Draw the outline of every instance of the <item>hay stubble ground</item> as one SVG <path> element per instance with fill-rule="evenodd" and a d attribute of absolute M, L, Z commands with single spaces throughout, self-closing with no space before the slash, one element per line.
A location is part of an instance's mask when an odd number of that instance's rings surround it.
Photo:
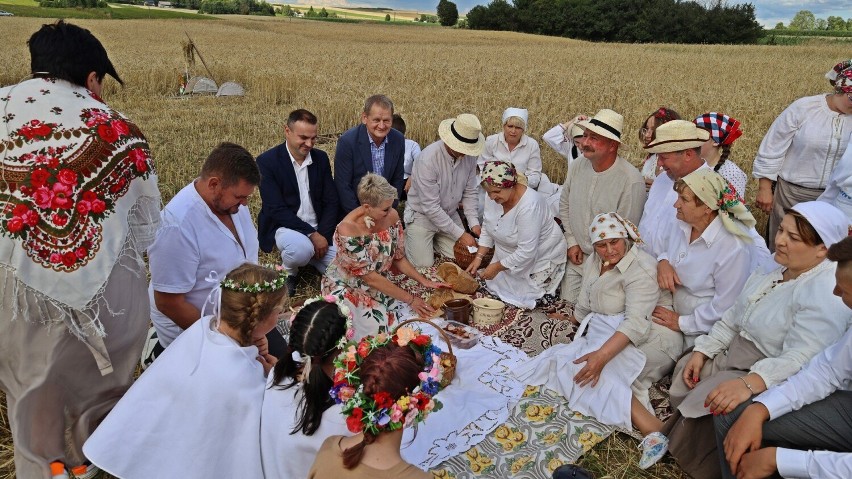
<path fill-rule="evenodd" d="M 305 107 L 319 116 L 319 134 L 335 136 L 355 124 L 364 99 L 375 92 L 389 94 L 408 123 L 408 135 L 424 146 L 435 140 L 439 121 L 465 111 L 477 114 L 488 135 L 499 130 L 501 112 L 510 105 L 530 109 L 529 135 L 537 139 L 550 127 L 579 113 L 592 114 L 601 108 L 612 108 L 625 116 L 623 156 L 638 165 L 643 157 L 636 133 L 646 115 L 663 104 L 690 118 L 707 111 L 722 111 L 742 121 L 745 133 L 733 147 L 732 159 L 748 174 L 759 143 L 775 116 L 797 97 L 829 91 L 823 73 L 848 54 L 848 45 L 824 43 L 782 47 L 759 46 L 651 45 L 594 44 L 567 39 L 509 33 L 373 24 L 339 24 L 301 20 L 242 17 L 201 22 L 185 20 L 75 20 L 101 38 L 126 85 L 123 89 L 109 79 L 104 96 L 107 102 L 132 118 L 148 136 L 156 160 L 164 202 L 194 177 L 207 153 L 220 141 L 236 141 L 256 155 L 282 141 L 282 122 L 290 110 Z M 245 85 L 249 95 L 239 98 L 173 98 L 184 63 L 180 47 L 186 31 L 196 42 L 218 82 L 233 80 Z M 683 477 L 676 467 L 668 463 L 644 473 L 629 464 L 637 459 L 634 440 L 615 434 L 583 461 L 597 473 L 621 477 Z M 0 24 L 0 86 L 18 82 L 30 72 L 25 39 L 47 20 L 31 18 L 2 18 Z M 5 416 L 0 416 L 0 478 L 13 477 Z M 542 144 L 545 172 L 555 181 L 563 181 L 566 168 L 564 160 Z M 333 155 L 335 144 L 332 140 L 317 146 Z M 753 200 L 756 184 L 750 182 L 746 200 Z M 252 207 L 256 212 L 260 201 L 254 197 Z M 199 62 L 194 73 L 204 73 Z"/>

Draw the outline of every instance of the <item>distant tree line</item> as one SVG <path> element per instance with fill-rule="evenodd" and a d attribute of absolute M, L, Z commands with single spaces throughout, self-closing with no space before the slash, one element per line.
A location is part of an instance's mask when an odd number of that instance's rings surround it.
<path fill-rule="evenodd" d="M 252 0 L 202 0 L 199 9 L 199 13 L 216 14 L 234 14 L 263 15 L 274 16 L 274 9 L 272 5 L 264 1 Z"/>
<path fill-rule="evenodd" d="M 109 4 L 104 0 L 39 0 L 39 6 L 47 8 L 107 8 Z"/>
<path fill-rule="evenodd" d="M 696 43 L 723 43 L 734 44 L 755 43 L 765 32 L 756 20 L 754 6 L 750 4 L 729 5 L 723 0 L 713 0 L 704 4 L 693 1 L 667 0 L 514 0 L 512 5 L 505 0 L 493 0 L 486 6 L 476 6 L 467 13 L 467 25 L 472 29 L 514 31 L 528 33 L 559 36 L 595 41 L 629 42 Z"/>
<path fill-rule="evenodd" d="M 775 27 L 776 30 L 781 30 L 786 28 L 791 30 L 803 30 L 842 31 L 852 31 L 852 18 L 844 19 L 839 16 L 830 16 L 826 18 L 817 18 L 810 10 L 800 10 L 792 19 L 787 27 L 784 26 L 783 22 L 779 22 Z"/>

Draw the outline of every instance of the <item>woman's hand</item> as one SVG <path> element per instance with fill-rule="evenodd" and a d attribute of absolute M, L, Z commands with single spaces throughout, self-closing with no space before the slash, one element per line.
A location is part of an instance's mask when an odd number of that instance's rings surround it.
<path fill-rule="evenodd" d="M 427 318 L 431 317 L 435 314 L 435 310 L 422 299 L 418 296 L 412 294 L 412 299 L 409 304 L 413 311 L 417 313 L 419 317 L 423 318 Z"/>
<path fill-rule="evenodd" d="M 476 256 L 471 262 L 465 270 L 468 274 L 475 275 L 477 270 L 478 270 L 482 262 L 482 259 L 478 256 Z"/>
<path fill-rule="evenodd" d="M 575 383 L 582 387 L 586 386 L 587 384 L 591 383 L 591 387 L 595 387 L 600 377 L 601 371 L 612 358 L 607 352 L 602 349 L 588 353 L 573 361 L 574 364 L 586 363 L 584 367 L 575 375 L 573 379 Z"/>
<path fill-rule="evenodd" d="M 498 274 L 505 269 L 499 262 L 495 262 L 490 264 L 483 270 L 478 273 L 480 277 L 485 280 L 490 280 L 494 278 Z"/>
<path fill-rule="evenodd" d="M 658 264 L 658 283 L 661 289 L 668 290 L 674 293 L 676 289 L 676 287 L 682 284 L 675 270 L 668 260 L 661 260 Z"/>
<path fill-rule="evenodd" d="M 722 414 L 726 414 L 732 411 L 738 406 L 751 397 L 752 393 L 746 385 L 740 378 L 736 378 L 723 382 L 710 392 L 705 400 L 705 407 L 709 408 L 714 415 Z"/>
<path fill-rule="evenodd" d="M 261 357 L 269 354 L 269 347 L 268 340 L 266 336 L 262 336 L 262 337 L 256 340 L 254 344 L 258 349 L 258 353 Z"/>
<path fill-rule="evenodd" d="M 447 288 L 451 289 L 452 285 L 442 282 L 435 281 L 424 278 L 425 279 L 421 283 L 424 287 L 432 289 Z"/>
<path fill-rule="evenodd" d="M 257 356 L 257 360 L 262 364 L 264 371 L 264 375 L 267 375 L 272 368 L 278 363 L 278 359 L 270 354 L 266 354 Z"/>
<path fill-rule="evenodd" d="M 652 313 L 652 320 L 656 323 L 666 327 L 674 331 L 679 332 L 681 331 L 679 325 L 679 314 L 661 306 L 656 306 Z"/>
<path fill-rule="evenodd" d="M 700 380 L 700 373 L 703 366 L 708 359 L 708 357 L 701 352 L 695 351 L 690 357 L 684 369 L 682 377 L 688 388 L 693 389 Z"/>

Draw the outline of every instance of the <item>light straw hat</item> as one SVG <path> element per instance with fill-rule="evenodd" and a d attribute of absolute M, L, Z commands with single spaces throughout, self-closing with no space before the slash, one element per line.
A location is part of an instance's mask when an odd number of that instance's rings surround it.
<path fill-rule="evenodd" d="M 589 130 L 604 137 L 615 141 L 621 144 L 621 136 L 623 128 L 623 116 L 612 110 L 608 109 L 601 109 L 592 119 L 577 122 L 576 126 L 580 127 L 584 130 Z"/>
<path fill-rule="evenodd" d="M 481 131 L 481 124 L 479 120 L 475 115 L 469 114 L 460 114 L 456 118 L 446 119 L 440 123 L 438 131 L 439 136 L 449 148 L 460 153 L 471 156 L 476 156 L 480 155 L 484 147 L 485 138 Z"/>
<path fill-rule="evenodd" d="M 692 122 L 684 120 L 672 120 L 656 128 L 655 133 L 655 139 L 645 147 L 645 150 L 653 154 L 675 152 L 700 147 L 710 138 L 710 132 Z"/>

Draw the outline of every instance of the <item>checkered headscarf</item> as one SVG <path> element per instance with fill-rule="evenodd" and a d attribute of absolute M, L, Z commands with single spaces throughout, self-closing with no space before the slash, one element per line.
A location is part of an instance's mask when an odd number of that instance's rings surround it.
<path fill-rule="evenodd" d="M 711 112 L 699 116 L 693 121 L 696 125 L 709 131 L 713 142 L 722 145 L 731 145 L 735 140 L 741 136 L 743 132 L 740 128 L 741 123 L 737 120 L 725 114 L 715 112 Z"/>

